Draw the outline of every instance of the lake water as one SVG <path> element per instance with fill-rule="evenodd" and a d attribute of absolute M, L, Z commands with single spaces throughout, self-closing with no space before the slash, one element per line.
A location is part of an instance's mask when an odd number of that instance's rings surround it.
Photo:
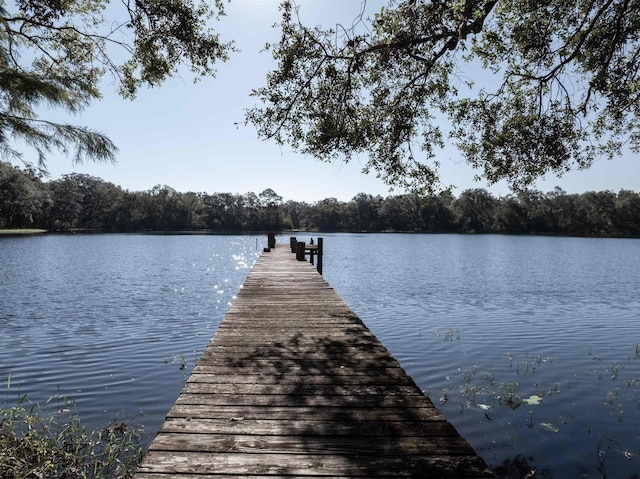
<path fill-rule="evenodd" d="M 640 468 L 640 240 L 493 236 L 375 234 L 363 235 L 325 234 L 324 276 L 371 329 L 474 448 L 492 466 L 508 465 L 526 472 L 535 467 L 539 477 L 632 477 Z M 267 240 L 264 236 L 51 235 L 25 238 L 0 238 L 0 400 L 10 404 L 21 393 L 33 401 L 43 401 L 58 392 L 73 398 L 85 423 L 96 428 L 121 415 L 143 428 L 150 442 Z M 288 244 L 288 236 L 278 236 L 278 244 Z M 11 391 L 5 389 L 10 374 Z"/>

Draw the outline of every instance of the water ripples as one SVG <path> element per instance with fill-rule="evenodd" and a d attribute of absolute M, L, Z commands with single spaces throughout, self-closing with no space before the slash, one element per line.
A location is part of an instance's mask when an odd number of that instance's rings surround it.
<path fill-rule="evenodd" d="M 629 477 L 640 468 L 640 442 L 634 428 L 640 418 L 640 386 L 638 346 L 640 340 L 640 240 L 486 236 L 418 235 L 338 235 L 325 238 L 325 276 L 439 407 L 484 458 L 495 466 L 519 456 L 533 459 L 534 465 L 551 477 L 575 477 L 603 470 L 616 477 Z M 543 403 L 529 407 L 523 400 L 540 393 Z M 513 392 L 515 400 L 513 409 L 505 398 Z"/>
<path fill-rule="evenodd" d="M 254 237 L 185 236 L 99 235 L 95 236 L 53 236 L 0 239 L 0 262 L 4 279 L 0 301 L 0 382 L 5 382 L 11 374 L 11 391 L 3 395 L 8 403 L 24 393 L 30 401 L 43 403 L 57 393 L 77 400 L 79 411 L 87 425 L 98 427 L 123 414 L 149 430 L 151 439 L 178 394 L 188 373 L 210 339 L 257 256 Z"/>
<path fill-rule="evenodd" d="M 606 448 L 604 469 L 613 477 L 629 477 L 634 468 L 640 469 L 640 441 L 634 428 L 640 419 L 640 377 L 637 373 L 640 361 L 640 242 L 636 240 L 440 235 L 325 235 L 324 276 L 483 457 L 494 465 L 518 455 L 532 459 L 540 471 L 547 469 L 554 478 L 595 473 L 601 465 L 597 451 L 612 438 L 619 442 L 618 452 Z M 11 374 L 13 395 L 26 394 L 32 401 L 44 401 L 57 392 L 74 398 L 88 426 L 100 426 L 122 411 L 153 436 L 182 387 L 189 371 L 206 346 L 259 253 L 257 237 L 104 235 L 96 236 L 54 236 L 0 239 L 0 385 Z M 520 403 L 513 410 L 505 400 L 512 388 Z M 541 393 L 542 403 L 531 407 L 521 401 Z M 277 244 L 288 244 L 288 236 L 280 236 Z M 636 454 L 628 460 L 621 451 Z"/>

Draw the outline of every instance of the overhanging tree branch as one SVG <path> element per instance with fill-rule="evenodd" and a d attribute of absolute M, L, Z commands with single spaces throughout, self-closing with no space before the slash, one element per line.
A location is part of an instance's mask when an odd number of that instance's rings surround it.
<path fill-rule="evenodd" d="M 115 146 L 104 136 L 88 129 L 40 119 L 36 113 L 39 104 L 48 104 L 75 114 L 100 96 L 99 84 L 102 77 L 108 72 L 116 79 L 122 97 L 133 98 L 141 85 L 157 86 L 175 73 L 179 65 L 186 63 L 197 76 L 215 75 L 214 64 L 227 59 L 229 52 L 234 50 L 233 44 L 221 42 L 218 35 L 210 28 L 208 22 L 225 14 L 223 0 L 141 0 L 120 2 L 126 20 L 109 24 L 102 16 L 108 0 L 67 0 L 63 2 L 46 0 L 17 0 L 9 7 L 0 4 L 0 115 L 4 120 L 0 134 L 0 151 L 16 152 L 9 144 L 13 136 L 22 137 L 28 144 L 31 134 L 41 162 L 51 147 L 66 151 L 65 143 L 76 144 L 75 162 L 90 158 L 97 161 L 115 161 Z"/>
<path fill-rule="evenodd" d="M 639 94 L 640 0 L 543 0 L 525 3 L 518 0 L 445 2 L 422 0 L 393 0 L 364 24 L 361 11 L 351 29 L 343 28 L 340 37 L 331 29 L 309 28 L 284 16 L 282 41 L 271 50 L 279 65 L 269 76 L 267 86 L 253 93 L 264 103 L 247 111 L 247 121 L 253 122 L 264 139 L 272 136 L 320 159 L 348 158 L 361 151 L 369 156 L 364 169 L 374 171 L 390 183 L 428 189 L 437 181 L 435 152 L 444 142 L 439 130 L 444 117 L 450 121 L 449 135 L 469 164 L 481 170 L 490 183 L 504 178 L 515 187 L 524 187 L 548 172 L 561 173 L 574 166 L 587 167 L 598 154 L 613 159 L 624 142 L 640 143 Z M 470 85 L 467 94 L 452 81 L 459 76 L 459 69 L 476 68 L 480 63 L 494 75 L 487 84 Z M 291 11 L 294 2 L 287 0 L 282 4 Z M 413 145 L 421 142 L 421 159 Z"/>

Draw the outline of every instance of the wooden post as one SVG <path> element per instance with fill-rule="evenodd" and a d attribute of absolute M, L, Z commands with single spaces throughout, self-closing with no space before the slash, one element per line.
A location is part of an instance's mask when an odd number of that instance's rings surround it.
<path fill-rule="evenodd" d="M 297 261 L 304 261 L 305 259 L 305 243 L 303 242 L 297 242 L 296 257 Z"/>
<path fill-rule="evenodd" d="M 317 271 L 322 275 L 323 263 L 322 259 L 323 257 L 323 238 L 318 238 L 316 245 L 312 237 L 308 246 L 314 245 L 314 248 L 307 248 L 307 245 L 303 242 L 297 242 L 295 237 L 291 237 L 290 240 L 292 247 L 292 252 L 295 251 L 296 255 L 296 259 L 299 261 L 305 261 L 306 259 L 307 249 L 310 256 L 310 264 L 315 265 L 316 261 L 313 256 L 317 256 Z M 295 245 L 295 250 L 294 249 L 294 243 Z"/>
<path fill-rule="evenodd" d="M 290 237 L 290 245 L 291 251 L 292 253 L 296 253 L 297 249 L 297 241 L 296 237 Z"/>
<path fill-rule="evenodd" d="M 276 242 L 275 235 L 276 234 L 271 232 L 269 233 L 268 234 L 268 248 L 275 248 Z"/>
<path fill-rule="evenodd" d="M 318 240 L 317 257 L 318 255 L 317 264 L 317 270 L 322 276 L 323 262 L 322 260 L 323 256 L 323 238 L 319 237 Z"/>

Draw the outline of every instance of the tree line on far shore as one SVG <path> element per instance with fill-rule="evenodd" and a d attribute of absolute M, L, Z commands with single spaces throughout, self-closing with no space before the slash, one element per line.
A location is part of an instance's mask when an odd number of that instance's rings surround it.
<path fill-rule="evenodd" d="M 244 194 L 179 192 L 168 186 L 157 185 L 146 191 L 131 192 L 99 178 L 84 174 L 67 174 L 56 180 L 45 181 L 35 169 L 19 167 L 0 161 L 0 229 L 25 228 L 41 228 L 56 232 L 82 231 L 115 232 L 174 231 L 208 230 L 214 232 L 284 231 L 289 230 L 363 232 L 397 231 L 402 232 L 534 234 L 590 236 L 640 236 L 640 194 L 629 190 L 591 192 L 568 194 L 558 188 L 546 193 L 534 190 L 523 191 L 497 198 L 484 189 L 469 189 L 456 196 L 448 192 L 425 196 L 408 194 L 384 197 L 360 193 L 347 203 L 330 197 L 312 204 L 292 200 L 286 201 L 270 188 L 258 194 L 251 192 Z"/>

